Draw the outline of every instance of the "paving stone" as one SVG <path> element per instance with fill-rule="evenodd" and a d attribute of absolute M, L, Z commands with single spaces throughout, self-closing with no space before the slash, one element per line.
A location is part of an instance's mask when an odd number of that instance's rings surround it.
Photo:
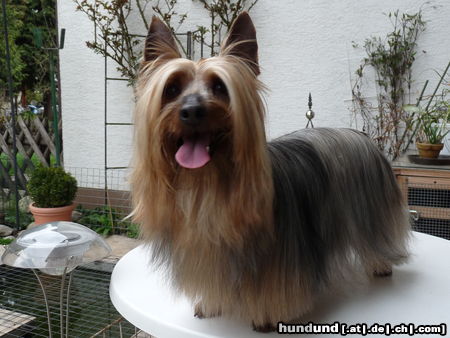
<path fill-rule="evenodd" d="M 111 246 L 112 252 L 110 256 L 120 258 L 133 249 L 142 244 L 142 241 L 124 236 L 118 235 L 113 235 L 106 238 L 105 241 Z"/>
<path fill-rule="evenodd" d="M 29 205 L 34 202 L 33 201 L 30 196 L 26 196 L 19 200 L 19 210 L 22 212 L 27 213 L 31 212 L 29 210 Z"/>
<path fill-rule="evenodd" d="M 0 223 L 0 237 L 5 237 L 11 235 L 13 233 L 13 229 L 10 227 L 5 225 L 1 225 Z"/>

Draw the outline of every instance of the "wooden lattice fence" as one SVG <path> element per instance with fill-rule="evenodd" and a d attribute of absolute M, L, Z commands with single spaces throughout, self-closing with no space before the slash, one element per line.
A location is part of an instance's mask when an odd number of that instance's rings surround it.
<path fill-rule="evenodd" d="M 29 172 L 39 163 L 49 167 L 52 158 L 56 157 L 56 148 L 54 142 L 54 136 L 52 130 L 50 121 L 45 117 L 37 115 L 28 117 L 18 116 L 15 127 L 17 152 L 20 158 L 18 172 L 18 190 L 25 191 Z M 0 186 L 4 195 L 7 197 L 14 191 L 13 152 L 13 136 L 11 119 L 3 117 L 0 123 Z M 59 128 L 61 131 L 61 122 Z"/>

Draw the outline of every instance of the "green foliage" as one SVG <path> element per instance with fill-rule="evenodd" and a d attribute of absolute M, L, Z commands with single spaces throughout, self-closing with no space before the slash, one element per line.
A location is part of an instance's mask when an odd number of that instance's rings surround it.
<path fill-rule="evenodd" d="M 14 169 L 12 161 L 6 153 L 0 153 L 0 162 L 5 168 L 9 168 L 9 172 L 8 172 L 11 177 L 14 176 Z M 32 166 L 28 165 L 25 171 L 26 174 L 30 176 L 34 170 L 31 168 L 36 168 L 40 166 L 41 162 L 37 155 L 33 153 L 31 160 Z M 22 153 L 18 152 L 16 156 L 18 167 L 23 169 L 25 165 L 26 160 Z M 50 155 L 50 162 L 51 166 L 56 166 L 56 160 L 54 155 Z"/>
<path fill-rule="evenodd" d="M 445 129 L 444 130 L 445 126 L 441 124 L 439 124 L 439 121 L 436 121 L 432 119 L 427 119 L 422 122 L 422 132 L 425 136 L 424 141 L 431 144 L 441 144 L 443 139 L 448 133 Z"/>
<path fill-rule="evenodd" d="M 15 195 L 11 194 L 8 201 L 5 204 L 5 211 L 4 209 L 5 217 L 5 223 L 15 228 L 16 228 L 16 216 L 15 199 Z M 19 217 L 20 219 L 19 230 L 25 229 L 30 223 L 34 221 L 34 220 L 31 214 L 24 212 L 23 212 L 19 210 Z"/>
<path fill-rule="evenodd" d="M 0 238 L 0 245 L 8 245 L 14 241 L 14 239 L 10 238 Z"/>
<path fill-rule="evenodd" d="M 55 8 L 56 4 L 54 0 L 9 0 L 7 3 L 7 13 L 9 36 L 9 41 L 11 52 L 11 61 L 15 95 L 20 91 L 25 96 L 35 92 L 44 94 L 49 92 L 49 69 L 48 56 L 46 51 L 36 47 L 34 43 L 33 29 L 38 28 L 42 30 L 43 43 L 45 47 L 56 47 L 56 21 Z M 0 38 L 0 85 L 1 90 L 6 89 L 7 73 L 6 64 L 4 39 Z M 1 30 L 3 31 L 3 19 L 0 15 Z M 6 93 L 0 93 L 0 97 Z"/>
<path fill-rule="evenodd" d="M 448 132 L 445 125 L 450 122 L 450 101 L 447 97 L 449 90 L 448 88 L 444 88 L 440 95 L 436 96 L 433 95 L 425 108 L 419 105 L 408 105 L 404 106 L 404 110 L 411 115 L 415 117 L 414 120 L 417 130 L 416 139 L 418 142 L 434 144 L 440 144 Z"/>
<path fill-rule="evenodd" d="M 14 169 L 13 164 L 9 156 L 5 153 L 1 153 L 0 156 L 0 161 L 2 165 L 6 168 L 10 167 L 9 168 L 9 172 L 8 172 L 11 177 L 14 176 Z M 17 153 L 16 157 L 17 163 L 19 168 L 23 168 L 23 167 L 25 160 L 24 156 L 20 153 Z"/>
<path fill-rule="evenodd" d="M 393 160 L 407 147 L 407 137 L 411 132 L 413 120 L 403 109 L 410 92 L 412 83 L 412 67 L 416 57 L 417 42 L 419 35 L 425 28 L 425 22 L 422 17 L 421 11 L 415 14 L 400 14 L 398 10 L 387 15 L 393 26 L 393 30 L 384 38 L 372 36 L 364 41 L 363 48 L 367 55 L 363 60 L 356 72 L 357 79 L 352 88 L 354 107 L 354 112 L 362 118 L 364 124 L 363 128 L 374 140 L 380 149 L 386 153 Z M 377 103 L 375 107 L 366 100 L 363 91 L 363 79 L 367 66 L 375 71 L 375 82 L 377 89 Z M 355 49 L 358 44 L 354 44 Z"/>
<path fill-rule="evenodd" d="M 108 206 L 97 207 L 93 209 L 86 209 L 79 205 L 76 209 L 84 215 L 77 221 L 81 224 L 88 226 L 98 233 L 104 236 L 107 236 L 115 234 L 125 234 L 131 238 L 137 238 L 139 234 L 139 226 L 123 219 L 123 213 L 116 209 Z"/>
<path fill-rule="evenodd" d="M 34 170 L 27 185 L 28 192 L 37 207 L 48 208 L 66 206 L 72 204 L 77 191 L 77 182 L 75 178 L 61 168 L 57 167 L 46 167 L 40 166 Z"/>
<path fill-rule="evenodd" d="M 140 234 L 139 226 L 138 225 L 133 223 L 129 223 L 128 225 L 127 236 L 131 238 L 138 238 Z"/>
<path fill-rule="evenodd" d="M 32 158 L 31 156 L 31 160 L 33 164 L 33 165 L 35 168 L 39 166 L 40 164 L 41 166 L 41 163 L 37 155 L 33 153 Z M 54 162 L 52 162 L 52 159 L 54 159 L 54 155 L 50 155 L 50 161 L 52 166 L 54 166 Z"/>
<path fill-rule="evenodd" d="M 82 212 L 83 216 L 79 219 L 78 223 L 91 227 L 95 231 L 100 234 L 104 236 L 112 235 L 114 232 L 114 225 L 118 220 L 116 212 L 112 209 L 106 206 L 102 207 L 97 207 L 93 209 L 83 209 L 81 206 L 76 209 L 81 212 Z"/>
<path fill-rule="evenodd" d="M 417 138 L 419 141 L 424 140 L 432 144 L 440 144 L 444 138 L 448 133 L 446 129 L 446 125 L 449 121 L 449 113 L 450 101 L 441 101 L 437 100 L 433 106 L 424 114 L 420 118 L 420 123 L 421 123 L 419 131 Z"/>
<path fill-rule="evenodd" d="M 0 160 L 3 166 L 5 167 L 7 166 L 9 161 L 9 157 L 6 155 L 8 154 L 2 153 L 0 155 Z"/>
<path fill-rule="evenodd" d="M 10 49 L 10 58 L 14 89 L 16 90 L 25 77 L 24 68 L 25 70 L 25 65 L 23 61 L 24 56 L 24 52 L 18 45 L 16 41 L 20 36 L 24 26 L 23 20 L 23 13 L 20 8 L 7 6 L 7 18 L 9 35 L 8 37 L 8 41 Z M 8 88 L 6 57 L 6 48 L 3 36 L 0 40 L 0 87 L 2 91 Z M 2 15 L 0 15 L 1 32 L 3 33 L 4 24 Z M 0 96 L 7 94 L 4 91 Z"/>

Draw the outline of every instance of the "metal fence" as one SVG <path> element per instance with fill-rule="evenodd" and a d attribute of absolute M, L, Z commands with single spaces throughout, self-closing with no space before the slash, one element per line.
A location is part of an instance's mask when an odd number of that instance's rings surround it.
<path fill-rule="evenodd" d="M 409 184 L 404 188 L 406 192 L 409 208 L 415 212 L 416 218 L 413 224 L 413 230 L 450 240 L 450 185 L 423 184 L 419 184 Z"/>
<path fill-rule="evenodd" d="M 131 210 L 131 205 L 129 188 L 129 184 L 127 183 L 128 169 L 105 170 L 101 169 L 75 168 L 65 168 L 77 179 L 78 185 L 78 190 L 75 202 L 78 205 L 75 213 L 75 221 L 89 227 L 103 235 L 122 234 L 134 238 L 138 237 L 138 226 L 130 220 L 126 218 L 129 214 Z M 107 177 L 107 186 L 104 185 L 105 179 L 105 174 Z"/>
<path fill-rule="evenodd" d="M 109 298 L 109 288 L 110 276 L 113 265 L 104 263 L 101 269 L 91 266 L 77 268 L 73 273 L 72 288 L 69 306 L 69 337 L 151 337 L 136 328 L 128 322 L 116 311 Z M 41 289 L 35 276 L 31 270 L 14 268 L 0 264 L 0 337 L 49 337 L 48 326 L 44 300 Z M 41 278 L 45 287 L 50 307 L 52 331 L 54 336 L 59 333 L 59 326 L 60 310 L 59 297 L 60 277 L 41 274 Z"/>

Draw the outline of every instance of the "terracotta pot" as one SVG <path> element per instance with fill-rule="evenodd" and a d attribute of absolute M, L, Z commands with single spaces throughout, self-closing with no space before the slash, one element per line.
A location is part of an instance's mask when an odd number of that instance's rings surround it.
<path fill-rule="evenodd" d="M 33 215 L 35 220 L 35 224 L 38 225 L 56 221 L 72 221 L 72 213 L 75 208 L 75 204 L 67 206 L 54 208 L 41 208 L 34 206 L 34 203 L 29 206 L 30 211 Z"/>
<path fill-rule="evenodd" d="M 425 158 L 438 158 L 439 156 L 440 151 L 442 150 L 444 145 L 442 143 L 438 144 L 434 144 L 422 143 L 417 142 L 416 145 L 417 148 L 419 153 L 419 156 Z"/>

